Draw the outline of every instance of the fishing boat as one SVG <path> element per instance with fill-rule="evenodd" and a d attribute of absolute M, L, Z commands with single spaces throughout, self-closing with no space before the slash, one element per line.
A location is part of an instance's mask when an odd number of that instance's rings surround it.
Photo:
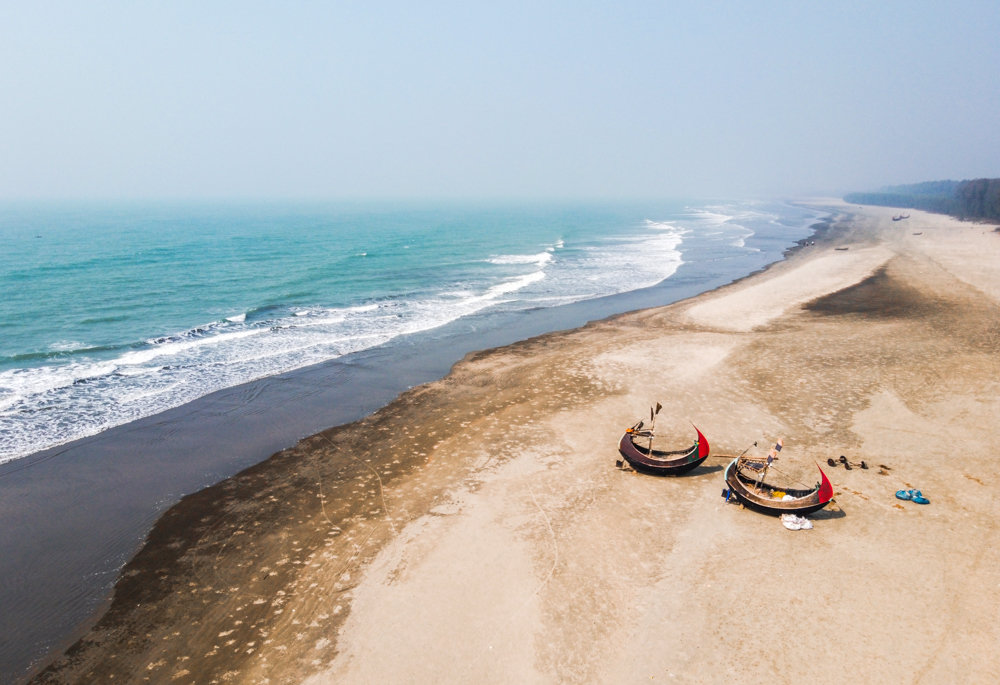
<path fill-rule="evenodd" d="M 833 499 L 833 487 L 820 467 L 821 480 L 813 489 L 796 489 L 780 488 L 764 482 L 771 460 L 760 460 L 738 457 L 730 463 L 725 472 L 725 479 L 731 497 L 735 497 L 741 504 L 756 511 L 771 515 L 791 514 L 802 516 L 813 513 L 823 508 Z"/>
<path fill-rule="evenodd" d="M 694 445 L 689 448 L 671 451 L 652 449 L 655 436 L 653 429 L 656 415 L 662 407 L 658 402 L 655 412 L 651 409 L 650 429 L 644 428 L 645 422 L 641 421 L 626 430 L 619 443 L 619 452 L 632 468 L 638 471 L 655 475 L 677 476 L 692 470 L 702 464 L 709 455 L 710 447 L 703 434 L 694 426 L 698 438 Z"/>
<path fill-rule="evenodd" d="M 891 218 L 894 222 L 899 221 L 910 218 L 909 215 L 904 215 L 903 214 L 896 216 L 895 215 Z"/>

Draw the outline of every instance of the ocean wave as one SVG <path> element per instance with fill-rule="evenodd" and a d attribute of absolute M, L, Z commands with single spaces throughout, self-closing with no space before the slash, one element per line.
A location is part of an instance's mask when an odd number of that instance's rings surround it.
<path fill-rule="evenodd" d="M 463 317 L 564 304 L 653 286 L 671 277 L 685 263 L 688 241 L 713 255 L 746 253 L 745 241 L 755 234 L 740 217 L 753 211 L 714 207 L 689 210 L 670 219 L 652 218 L 582 239 L 569 233 L 535 254 L 477 254 L 434 281 L 429 274 L 397 291 L 335 307 L 297 294 L 291 303 L 247 307 L 241 302 L 242 315 L 224 316 L 239 309 L 222 307 L 209 314 L 218 318 L 213 322 L 115 347 L 90 347 L 64 339 L 61 350 L 45 349 L 38 357 L 6 358 L 7 364 L 24 367 L 0 370 L 0 463 L 184 404 L 213 391 L 314 364 L 389 342 L 396 337 L 437 328 Z"/>
<path fill-rule="evenodd" d="M 494 297 L 502 294 L 511 293 L 521 289 L 533 283 L 543 280 L 546 276 L 544 271 L 538 271 L 518 278 L 514 278 L 492 287 L 487 292 L 487 297 Z"/>
<path fill-rule="evenodd" d="M 715 212 L 704 209 L 689 210 L 691 217 L 709 225 L 720 225 L 732 220 L 736 216 L 719 212 Z"/>
<path fill-rule="evenodd" d="M 492 257 L 486 260 L 489 263 L 500 265 L 535 264 L 542 265 L 552 260 L 552 254 L 548 251 L 532 255 L 501 255 Z"/>
<path fill-rule="evenodd" d="M 675 221 L 659 221 L 645 220 L 644 225 L 648 228 L 656 230 L 677 230 L 677 226 Z"/>
<path fill-rule="evenodd" d="M 169 409 L 214 391 L 383 344 L 399 336 L 436 328 L 494 305 L 506 302 L 517 292 L 545 279 L 544 270 L 505 278 L 477 291 L 455 291 L 453 296 L 363 304 L 340 308 L 315 308 L 286 311 L 285 316 L 249 324 L 245 320 L 216 322 L 143 342 L 112 358 L 0 371 L 0 463 L 52 446 L 91 435 L 113 426 Z M 51 422 L 42 408 L 55 408 L 62 414 L 58 423 Z"/>

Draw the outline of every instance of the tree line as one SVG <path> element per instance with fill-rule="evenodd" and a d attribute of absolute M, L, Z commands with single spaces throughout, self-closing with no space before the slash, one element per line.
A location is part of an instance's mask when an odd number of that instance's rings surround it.
<path fill-rule="evenodd" d="M 984 179 L 958 181 L 937 181 L 886 187 L 874 192 L 852 193 L 845 196 L 844 200 L 850 203 L 916 209 L 947 214 L 965 219 L 1000 220 L 1000 179 Z"/>

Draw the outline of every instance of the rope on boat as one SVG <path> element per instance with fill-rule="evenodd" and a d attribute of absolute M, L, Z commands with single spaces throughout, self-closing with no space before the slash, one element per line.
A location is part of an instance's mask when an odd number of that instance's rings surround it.
<path fill-rule="evenodd" d="M 770 468 L 776 472 L 793 481 L 808 488 L 814 487 L 785 474 L 779 470 L 775 467 L 771 466 Z"/>
<path fill-rule="evenodd" d="M 782 472 L 771 464 L 768 468 L 782 475 L 796 483 L 808 488 L 814 487 L 807 484 Z M 706 458 L 733 459 L 738 459 L 741 455 L 710 455 Z"/>
<path fill-rule="evenodd" d="M 734 459 L 738 459 L 742 457 L 753 447 L 757 446 L 756 440 L 753 444 L 748 447 L 739 455 L 710 455 L 705 458 L 715 458 Z"/>
<path fill-rule="evenodd" d="M 807 484 L 803 482 L 785 474 L 779 470 L 772 466 L 772 467 L 776 472 L 805 487 L 809 488 L 814 487 Z M 839 508 L 839 504 L 835 498 L 831 497 L 830 502 L 838 503 L 837 504 Z"/>

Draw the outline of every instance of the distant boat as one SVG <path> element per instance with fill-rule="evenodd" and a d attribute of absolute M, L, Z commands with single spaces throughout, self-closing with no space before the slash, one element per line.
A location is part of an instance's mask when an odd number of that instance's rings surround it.
<path fill-rule="evenodd" d="M 910 218 L 909 217 L 909 215 L 902 215 L 897 216 L 894 215 L 892 218 L 893 221 L 898 221 L 906 219 Z"/>
<path fill-rule="evenodd" d="M 838 247 L 834 249 L 840 251 L 846 251 L 850 248 L 846 247 Z"/>

